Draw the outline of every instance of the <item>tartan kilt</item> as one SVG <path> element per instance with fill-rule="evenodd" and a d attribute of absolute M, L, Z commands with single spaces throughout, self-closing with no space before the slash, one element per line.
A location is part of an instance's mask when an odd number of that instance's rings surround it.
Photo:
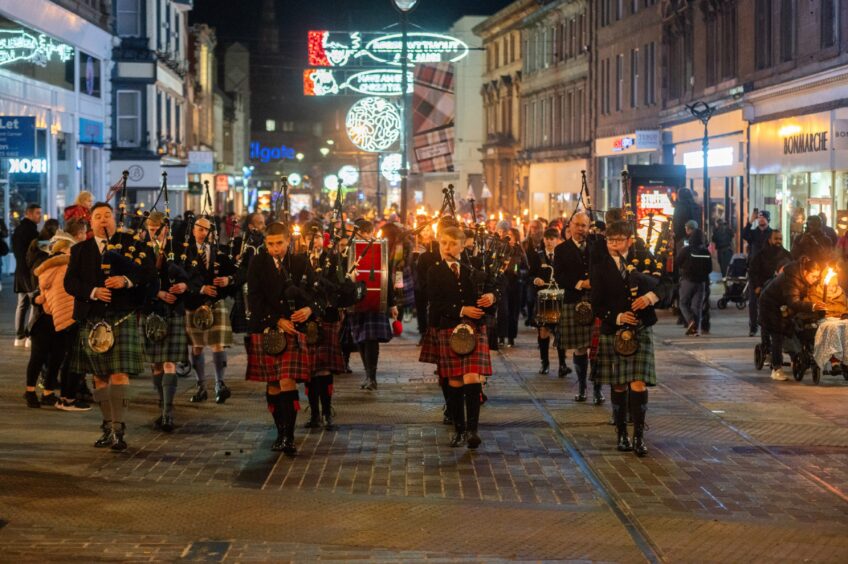
<path fill-rule="evenodd" d="M 82 374 L 93 374 L 99 376 L 108 376 L 114 374 L 123 374 L 136 375 L 143 372 L 143 347 L 142 338 L 138 330 L 137 314 L 133 313 L 116 328 L 115 323 L 128 314 L 116 314 L 111 312 L 104 318 L 113 327 L 114 345 L 110 350 L 104 353 L 96 353 L 89 348 L 88 341 L 88 335 L 91 328 L 95 325 L 96 321 L 87 321 L 81 325 L 78 339 L 72 351 L 70 370 L 75 373 Z"/>
<path fill-rule="evenodd" d="M 182 363 L 188 362 L 188 338 L 186 332 L 186 317 L 169 311 L 168 322 L 168 333 L 165 339 L 158 343 L 150 341 L 146 336 L 144 326 L 146 315 L 142 315 L 139 323 L 144 342 L 144 358 L 146 363 L 163 363 L 167 362 Z"/>
<path fill-rule="evenodd" d="M 434 328 L 428 327 L 423 337 L 422 346 L 419 357 L 419 362 L 434 364 L 439 364 L 439 350 L 438 331 Z"/>
<path fill-rule="evenodd" d="M 584 349 L 590 347 L 591 343 L 592 329 L 592 325 L 585 326 L 578 323 L 576 319 L 575 303 L 564 303 L 562 309 L 558 329 L 557 348 L 566 350 L 573 349 Z"/>
<path fill-rule="evenodd" d="M 644 381 L 648 386 L 656 386 L 656 375 L 653 336 L 652 328 L 644 328 L 638 332 L 639 349 L 634 355 L 627 357 L 621 357 L 614 350 L 614 335 L 600 335 L 597 359 L 597 367 L 592 377 L 597 384 L 623 385 L 638 380 Z"/>
<path fill-rule="evenodd" d="M 597 359 L 600 336 L 600 332 L 601 322 L 600 318 L 595 318 L 594 324 L 592 326 L 591 339 L 591 343 L 589 353 L 589 357 L 591 361 Z"/>
<path fill-rule="evenodd" d="M 318 344 L 310 348 L 312 372 L 315 373 L 328 371 L 335 374 L 341 373 L 345 372 L 345 363 L 340 340 L 340 334 L 342 325 L 342 321 L 332 322 L 328 322 L 324 321 L 319 324 L 321 329 L 320 338 Z"/>
<path fill-rule="evenodd" d="M 231 346 L 233 341 L 233 332 L 226 305 L 223 300 L 219 300 L 212 305 L 213 319 L 213 324 L 208 330 L 201 330 L 194 327 L 191 322 L 191 312 L 186 311 L 185 322 L 186 330 L 189 342 L 194 347 Z"/>
<path fill-rule="evenodd" d="M 245 339 L 247 358 L 246 380 L 260 382 L 275 382 L 285 379 L 291 379 L 297 381 L 309 381 L 311 372 L 311 356 L 306 343 L 305 335 L 299 333 L 295 336 L 286 334 L 287 346 L 285 351 L 279 355 L 269 355 L 264 353 L 262 346 L 262 333 L 249 333 Z"/>
<path fill-rule="evenodd" d="M 351 341 L 358 344 L 368 341 L 377 341 L 381 343 L 386 343 L 392 340 L 393 334 L 390 322 L 388 316 L 383 313 L 361 312 L 354 312 L 348 314 Z"/>
<path fill-rule="evenodd" d="M 467 374 L 476 374 L 489 376 L 493 374 L 486 326 L 482 324 L 475 328 L 476 347 L 470 354 L 463 356 L 458 355 L 450 348 L 449 339 L 454 329 L 442 329 L 434 330 L 438 348 L 437 352 L 438 356 L 437 365 L 440 378 L 460 378 Z"/>

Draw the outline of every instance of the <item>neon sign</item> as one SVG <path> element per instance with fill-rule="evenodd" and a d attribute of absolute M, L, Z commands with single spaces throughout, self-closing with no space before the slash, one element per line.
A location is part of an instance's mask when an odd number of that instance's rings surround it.
<path fill-rule="evenodd" d="M 258 142 L 253 141 L 250 145 L 250 160 L 258 160 L 263 163 L 267 163 L 271 161 L 287 160 L 293 160 L 297 157 L 295 149 L 282 145 L 278 147 L 267 147 L 263 146 Z"/>
<path fill-rule="evenodd" d="M 11 158 L 13 159 L 9 159 L 9 174 L 43 174 L 47 173 L 47 159 Z"/>
<path fill-rule="evenodd" d="M 713 167 L 732 166 L 734 163 L 734 154 L 733 147 L 722 147 L 708 150 L 708 167 Z M 684 164 L 687 169 L 696 169 L 703 168 L 703 151 L 695 151 L 684 153 L 683 158 Z"/>
<path fill-rule="evenodd" d="M 74 48 L 69 45 L 56 42 L 46 34 L 36 34 L 23 29 L 0 29 L 0 66 L 26 61 L 44 68 L 55 55 L 61 62 L 70 61 L 74 56 Z"/>
<path fill-rule="evenodd" d="M 369 97 L 357 101 L 350 109 L 346 118 L 346 130 L 351 142 L 363 151 L 372 152 L 381 152 L 390 148 L 400 137 L 401 120 L 399 111 L 394 104 L 378 97 Z"/>
<path fill-rule="evenodd" d="M 303 74 L 304 86 L 304 96 L 322 96 L 346 94 L 362 94 L 372 96 L 400 96 L 402 91 L 402 71 L 397 69 L 379 69 L 354 72 L 322 68 L 320 69 L 306 69 Z M 407 72 L 407 93 L 411 94 L 414 90 L 414 74 L 411 70 Z"/>
<path fill-rule="evenodd" d="M 402 66 L 401 59 L 403 36 L 398 33 L 385 35 L 376 33 L 321 31 L 308 31 L 308 64 L 313 67 L 344 67 L 350 65 L 363 65 L 370 61 L 395 66 Z M 411 64 L 423 63 L 456 62 L 466 57 L 470 51 L 468 45 L 459 39 L 442 34 L 423 32 L 409 32 L 407 36 L 407 48 Z"/>

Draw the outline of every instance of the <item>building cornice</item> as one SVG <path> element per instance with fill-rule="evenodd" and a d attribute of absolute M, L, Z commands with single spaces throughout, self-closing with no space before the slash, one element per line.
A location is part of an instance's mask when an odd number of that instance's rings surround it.
<path fill-rule="evenodd" d="M 751 103 L 756 103 L 767 99 L 800 94 L 808 90 L 814 89 L 844 81 L 848 83 L 848 67 L 841 66 L 823 72 L 786 82 L 782 82 L 773 86 L 762 88 L 746 93 L 745 97 L 745 101 Z"/>
<path fill-rule="evenodd" d="M 474 34 L 484 38 L 491 36 L 512 28 L 521 22 L 522 19 L 535 10 L 538 5 L 537 0 L 520 0 L 504 8 L 476 26 L 471 29 Z"/>

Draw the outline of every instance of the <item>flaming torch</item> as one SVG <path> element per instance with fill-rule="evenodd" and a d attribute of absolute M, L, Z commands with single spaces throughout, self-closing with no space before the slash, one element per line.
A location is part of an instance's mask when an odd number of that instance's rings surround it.
<path fill-rule="evenodd" d="M 823 302 L 826 306 L 827 302 L 828 286 L 830 282 L 836 274 L 836 271 L 832 267 L 828 267 L 823 282 Z"/>

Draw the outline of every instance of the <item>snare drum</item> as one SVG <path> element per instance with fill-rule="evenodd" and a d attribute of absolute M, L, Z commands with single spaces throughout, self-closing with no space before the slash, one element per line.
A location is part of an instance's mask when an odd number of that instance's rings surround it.
<path fill-rule="evenodd" d="M 542 289 L 537 292 L 536 311 L 536 320 L 539 325 L 557 325 L 559 322 L 564 301 L 564 290 L 558 289 Z"/>
<path fill-rule="evenodd" d="M 388 294 L 390 287 L 388 264 L 388 244 L 386 240 L 377 240 L 372 243 L 362 240 L 355 240 L 350 246 L 350 253 L 348 259 L 348 271 L 353 270 L 352 276 L 355 281 L 364 283 L 366 290 L 365 297 L 350 309 L 355 312 L 384 313 L 388 310 Z"/>

